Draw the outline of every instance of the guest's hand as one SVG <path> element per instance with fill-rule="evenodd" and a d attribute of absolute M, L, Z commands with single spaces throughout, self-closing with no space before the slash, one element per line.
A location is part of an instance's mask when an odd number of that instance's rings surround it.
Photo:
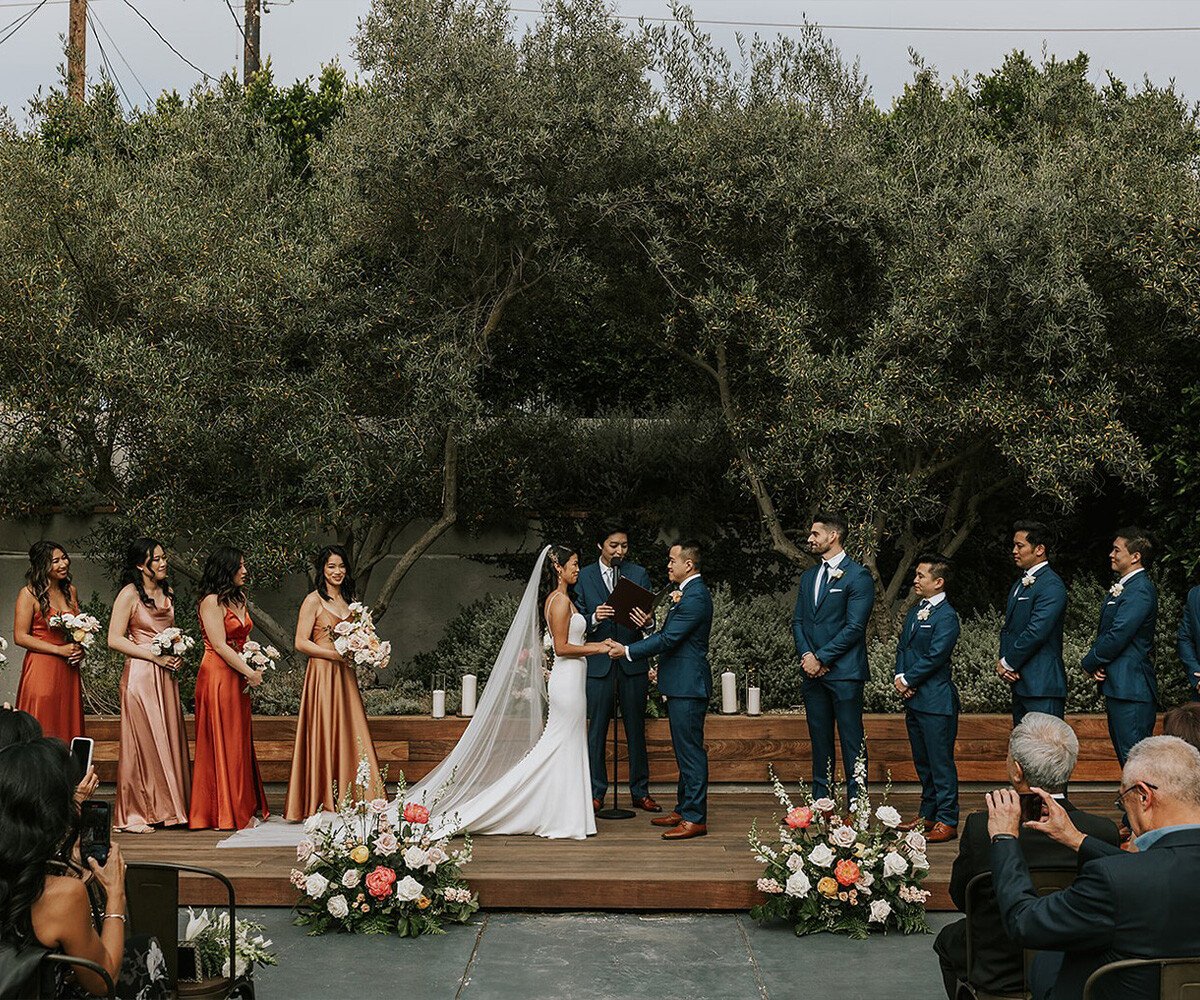
<path fill-rule="evenodd" d="M 607 620 L 613 618 L 615 614 L 615 610 L 610 606 L 606 604 L 602 604 L 595 609 L 595 618 L 597 622 Z"/>
<path fill-rule="evenodd" d="M 99 779 L 94 767 L 89 767 L 88 772 L 75 788 L 74 797 L 76 804 L 81 803 L 90 798 L 95 792 L 99 784 Z"/>
<path fill-rule="evenodd" d="M 1040 831 L 1055 841 L 1077 852 L 1085 837 L 1073 824 L 1068 813 L 1054 796 L 1037 787 L 1030 790 L 1041 797 L 1043 805 L 1043 817 L 1036 821 L 1025 821 L 1024 826 L 1029 829 Z"/>
<path fill-rule="evenodd" d="M 648 614 L 644 612 L 639 608 L 635 607 L 630 610 L 630 619 L 637 628 L 642 629 L 654 622 L 653 614 Z"/>
<path fill-rule="evenodd" d="M 610 645 L 608 651 L 610 658 L 614 660 L 624 658 L 626 654 L 626 647 L 622 644 L 610 641 Z"/>
<path fill-rule="evenodd" d="M 109 912 L 125 913 L 125 886 L 126 866 L 118 843 L 111 843 L 109 854 L 105 865 L 101 867 L 95 858 L 88 858 L 88 865 L 104 889 L 106 897 L 105 909 Z"/>
<path fill-rule="evenodd" d="M 986 798 L 989 813 L 988 824 L 989 838 L 1005 833 L 1017 837 L 1020 831 L 1021 811 L 1020 799 L 1017 792 L 1010 788 L 1006 788 L 987 793 Z"/>

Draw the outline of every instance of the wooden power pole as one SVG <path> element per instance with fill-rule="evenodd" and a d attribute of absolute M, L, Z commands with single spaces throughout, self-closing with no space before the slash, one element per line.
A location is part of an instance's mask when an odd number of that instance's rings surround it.
<path fill-rule="evenodd" d="M 87 0 L 70 0 L 69 11 L 69 27 L 67 51 L 68 69 L 68 97 L 81 104 L 85 101 L 86 78 Z"/>
<path fill-rule="evenodd" d="M 261 67 L 260 55 L 260 6 L 261 0 L 245 0 L 244 12 L 244 62 L 243 71 L 244 83 L 248 83 Z"/>

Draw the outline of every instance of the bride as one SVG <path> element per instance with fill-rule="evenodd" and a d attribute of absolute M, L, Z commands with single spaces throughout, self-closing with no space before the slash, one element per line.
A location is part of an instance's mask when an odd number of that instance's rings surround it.
<path fill-rule="evenodd" d="M 609 651 L 609 643 L 584 643 L 586 620 L 575 608 L 567 590 L 579 579 L 579 554 L 568 546 L 550 545 L 541 552 L 516 615 L 488 679 L 478 711 L 450 755 L 404 797 L 409 802 L 421 802 L 431 810 L 430 830 L 438 837 L 462 830 L 474 834 L 534 835 L 555 839 L 582 839 L 596 833 L 586 741 L 586 656 Z M 549 678 L 549 714 L 543 729 L 543 646 L 537 609 L 540 605 L 556 654 Z"/>

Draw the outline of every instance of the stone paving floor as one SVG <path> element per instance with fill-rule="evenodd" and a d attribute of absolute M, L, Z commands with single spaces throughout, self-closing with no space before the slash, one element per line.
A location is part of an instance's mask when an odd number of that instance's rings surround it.
<path fill-rule="evenodd" d="M 480 913 L 470 925 L 451 928 L 445 935 L 414 940 L 343 935 L 310 936 L 291 924 L 288 909 L 256 909 L 242 912 L 266 925 L 281 964 L 256 972 L 258 1000 L 325 998 L 429 1000 L 619 1000 L 642 997 L 669 1000 L 767 1000 L 797 997 L 848 1000 L 936 1000 L 944 996 L 931 936 L 876 935 L 864 943 L 824 934 L 798 939 L 784 926 L 761 927 L 742 914 Z M 957 916 L 934 913 L 929 920 L 935 932 Z"/>

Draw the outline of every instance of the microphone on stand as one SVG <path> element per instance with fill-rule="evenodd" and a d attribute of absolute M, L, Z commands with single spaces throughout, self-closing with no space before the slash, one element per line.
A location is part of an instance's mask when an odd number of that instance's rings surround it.
<path fill-rule="evenodd" d="M 614 590 L 621 577 L 621 559 L 619 556 L 613 558 L 611 562 L 611 566 L 613 573 L 613 588 Z"/>
<path fill-rule="evenodd" d="M 620 665 L 614 660 L 612 666 L 613 679 L 612 698 L 612 711 L 611 718 L 613 729 L 612 751 L 613 755 L 613 803 L 612 807 L 603 809 L 596 813 L 598 818 L 609 819 L 623 819 L 634 818 L 636 814 L 632 810 L 620 808 L 618 802 L 619 742 L 618 697 L 618 681 L 620 674 Z M 613 557 L 610 564 L 612 571 L 612 591 L 615 589 L 621 577 L 621 557 Z"/>

